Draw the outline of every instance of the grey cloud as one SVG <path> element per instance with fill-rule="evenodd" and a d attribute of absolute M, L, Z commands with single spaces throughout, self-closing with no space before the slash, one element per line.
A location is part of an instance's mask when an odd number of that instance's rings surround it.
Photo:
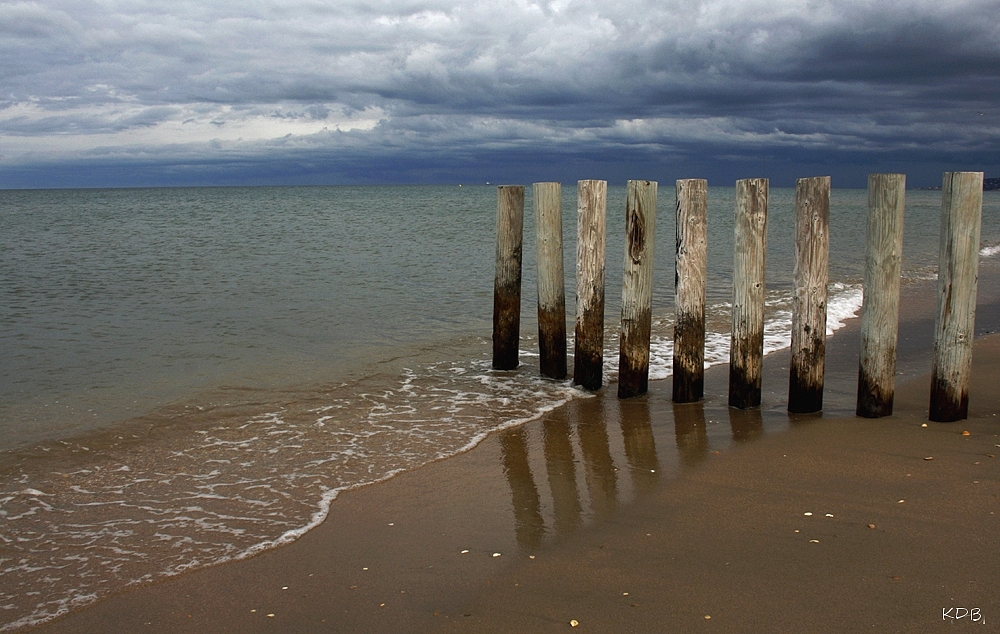
<path fill-rule="evenodd" d="M 55 115 L 38 118 L 16 117 L 0 120 L 0 134 L 14 136 L 28 136 L 45 133 L 66 135 L 77 134 L 98 134 L 152 126 L 180 114 L 180 109 L 172 107 L 149 107 L 139 111 L 115 116 L 104 116 L 91 114 L 83 115 Z"/>
<path fill-rule="evenodd" d="M 90 150 L 108 156 L 144 154 L 171 160 L 208 160 L 223 153 L 261 160 L 304 152 L 353 152 L 441 161 L 439 153 L 476 151 L 477 155 L 533 147 L 539 156 L 552 148 L 572 156 L 631 147 L 660 152 L 664 159 L 698 152 L 721 157 L 763 155 L 775 147 L 834 153 L 940 152 L 989 151 L 1000 138 L 1000 29 L 995 18 L 1000 2 L 981 0 L 935 4 L 914 0 L 884 3 L 706 0 L 616 2 L 592 0 L 522 3 L 420 1 L 205 3 L 194 5 L 100 5 L 72 0 L 0 4 L 0 86 L 0 133 L 27 142 L 36 135 L 112 134 L 150 129 L 179 118 L 189 128 L 235 129 L 256 117 L 287 125 L 330 125 L 324 133 L 317 126 L 275 130 L 270 140 L 264 123 L 252 130 L 259 138 L 206 138 L 172 143 L 114 137 Z M 366 117 L 382 120 L 376 127 L 351 123 Z"/>

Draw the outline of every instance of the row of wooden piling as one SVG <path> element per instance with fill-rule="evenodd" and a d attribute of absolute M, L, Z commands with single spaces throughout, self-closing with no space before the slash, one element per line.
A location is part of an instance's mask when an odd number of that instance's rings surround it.
<path fill-rule="evenodd" d="M 944 174 L 936 330 L 930 420 L 949 421 L 966 418 L 974 320 L 982 198 L 982 172 L 950 172 Z M 857 415 L 876 418 L 892 414 L 899 305 L 905 174 L 871 174 L 868 183 L 868 213 Z M 797 413 L 818 412 L 823 403 L 829 241 L 830 177 L 797 179 L 795 202 L 795 258 L 788 410 Z M 736 182 L 732 323 L 728 405 L 745 410 L 761 404 L 767 223 L 768 179 L 756 178 Z M 673 370 L 673 401 L 681 403 L 701 400 L 704 389 L 705 297 L 707 270 L 707 180 L 685 179 L 676 181 L 675 316 Z M 627 398 L 647 392 L 650 339 L 657 182 L 632 180 L 627 185 L 618 397 Z M 598 390 L 603 383 L 604 286 L 607 181 L 578 181 L 577 294 L 573 382 L 587 389 Z M 567 376 L 566 325 L 560 183 L 537 183 L 533 185 L 538 271 L 538 317 L 541 374 L 560 380 Z M 493 367 L 508 371 L 518 365 L 524 186 L 498 187 L 496 270 L 494 304 Z"/>

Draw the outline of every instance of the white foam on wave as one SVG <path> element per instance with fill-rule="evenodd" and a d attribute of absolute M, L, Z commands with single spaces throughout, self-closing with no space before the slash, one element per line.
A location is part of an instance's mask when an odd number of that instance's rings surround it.
<path fill-rule="evenodd" d="M 847 320 L 858 316 L 862 303 L 862 287 L 855 284 L 831 283 L 828 290 L 827 313 L 827 336 L 831 336 L 846 325 Z M 767 300 L 769 315 L 765 322 L 764 337 L 764 355 L 789 347 L 791 343 L 792 314 L 789 308 L 791 302 L 790 297 L 778 295 Z M 652 337 L 650 355 L 650 379 L 664 379 L 672 375 L 672 362 L 673 346 L 672 335 L 661 335 Z M 706 332 L 705 353 L 705 368 L 729 363 L 730 332 L 711 332 Z M 731 306 L 728 302 L 709 307 L 709 311 L 725 311 Z"/>
<path fill-rule="evenodd" d="M 995 245 L 988 245 L 981 248 L 980 253 L 980 257 L 986 258 L 996 256 L 994 255 L 1000 254 L 1000 243 Z"/>
<path fill-rule="evenodd" d="M 175 434 L 143 450 L 140 461 L 127 456 L 99 457 L 88 468 L 59 473 L 51 469 L 22 474 L 15 489 L 0 492 L 0 541 L 10 544 L 17 557 L 0 561 L 0 632 L 41 624 L 127 587 L 173 576 L 185 571 L 245 558 L 294 540 L 323 522 L 340 492 L 383 481 L 432 461 L 468 451 L 495 431 L 524 424 L 569 401 L 590 396 L 569 384 L 540 378 L 530 371 L 494 372 L 485 358 L 461 363 L 442 362 L 404 370 L 394 378 L 387 376 L 330 389 L 301 401 L 281 402 L 277 409 L 249 415 L 242 406 L 198 430 L 182 426 Z M 46 600 L 32 600 L 33 592 L 41 592 Z M 133 570 L 131 579 L 115 572 Z"/>
<path fill-rule="evenodd" d="M 321 524 L 329 514 L 332 504 L 337 498 L 343 492 L 386 481 L 402 473 L 430 462 L 462 454 L 474 448 L 483 441 L 492 433 L 515 427 L 537 420 L 549 412 L 567 403 L 574 398 L 589 398 L 594 396 L 574 387 L 568 381 L 563 383 L 558 392 L 563 397 L 542 402 L 525 416 L 508 420 L 494 427 L 484 430 L 473 436 L 463 445 L 453 450 L 439 453 L 428 460 L 412 467 L 392 470 L 375 479 L 357 482 L 349 485 L 329 489 L 323 492 L 320 498 L 318 506 L 307 525 L 287 531 L 275 539 L 258 543 L 233 557 L 234 560 L 246 558 L 268 549 L 292 542 Z M 474 376 L 480 383 L 486 385 L 505 381 L 496 374 L 481 373 Z M 466 369 L 450 368 L 454 374 L 461 375 L 466 374 Z M 532 356 L 525 351 L 518 351 L 521 356 Z M 409 386 L 412 376 L 404 384 Z M 463 393 L 463 397 L 469 397 L 470 393 Z M 536 391 L 535 396 L 545 396 Z"/>

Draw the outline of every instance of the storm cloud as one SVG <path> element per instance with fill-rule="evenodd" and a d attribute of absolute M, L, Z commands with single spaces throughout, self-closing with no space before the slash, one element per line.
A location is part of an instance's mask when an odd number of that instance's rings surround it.
<path fill-rule="evenodd" d="M 735 177 L 759 174 L 787 182 L 797 174 L 832 173 L 841 185 L 861 185 L 867 171 L 899 170 L 935 185 L 943 168 L 995 171 L 1000 167 L 1000 2 L 723 0 L 650 2 L 556 0 L 552 2 L 328 1 L 190 2 L 51 0 L 0 4 L 0 186 L 270 183 L 437 182 L 603 178 Z"/>

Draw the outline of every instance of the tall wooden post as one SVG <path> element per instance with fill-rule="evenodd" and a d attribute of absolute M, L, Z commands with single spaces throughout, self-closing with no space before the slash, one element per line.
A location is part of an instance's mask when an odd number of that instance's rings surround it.
<path fill-rule="evenodd" d="M 744 409 L 758 407 L 761 402 L 761 391 L 764 320 L 766 232 L 767 206 L 769 181 L 765 178 L 737 180 L 736 187 L 732 324 L 729 383 L 729 406 Z"/>
<path fill-rule="evenodd" d="M 905 174 L 871 174 L 868 178 L 868 213 L 862 314 L 861 312 L 861 344 L 857 404 L 857 416 L 873 418 L 891 415 L 893 410 L 900 285 L 905 197 Z"/>
<path fill-rule="evenodd" d="M 601 387 L 603 376 L 604 312 L 605 294 L 605 254 L 607 182 L 598 180 L 580 180 L 578 184 L 577 300 L 575 330 L 574 377 L 573 382 L 589 390 L 596 390 Z"/>
<path fill-rule="evenodd" d="M 630 180 L 627 187 L 626 216 L 626 235 L 624 260 L 618 390 L 618 398 L 628 398 L 646 393 L 648 387 L 649 355 L 651 332 L 651 311 L 655 232 L 657 181 Z"/>
<path fill-rule="evenodd" d="M 498 192 L 496 236 L 493 336 L 493 368 L 500 370 L 511 370 L 517 367 L 519 338 L 521 287 L 524 186 L 499 186 Z"/>
<path fill-rule="evenodd" d="M 942 212 L 938 282 L 938 310 L 935 326 L 935 343 L 930 402 L 930 421 L 949 422 L 966 419 L 968 414 L 968 389 L 971 370 L 978 273 L 978 263 L 982 207 L 983 172 L 946 172 L 943 177 L 942 196 Z"/>
<path fill-rule="evenodd" d="M 533 184 L 536 231 L 539 348 L 540 352 L 540 370 L 543 375 L 557 379 L 565 379 L 567 372 L 566 351 L 566 326 L 561 203 L 561 185 L 557 182 Z"/>
<path fill-rule="evenodd" d="M 703 397 L 704 383 L 705 311 L 707 268 L 707 181 L 702 179 L 676 180 L 675 313 L 673 359 L 673 401 L 677 403 L 695 402 Z"/>
<path fill-rule="evenodd" d="M 788 412 L 807 413 L 822 411 L 824 382 L 829 246 L 830 177 L 799 178 L 796 183 L 794 291 L 792 313 L 791 349 Z"/>

